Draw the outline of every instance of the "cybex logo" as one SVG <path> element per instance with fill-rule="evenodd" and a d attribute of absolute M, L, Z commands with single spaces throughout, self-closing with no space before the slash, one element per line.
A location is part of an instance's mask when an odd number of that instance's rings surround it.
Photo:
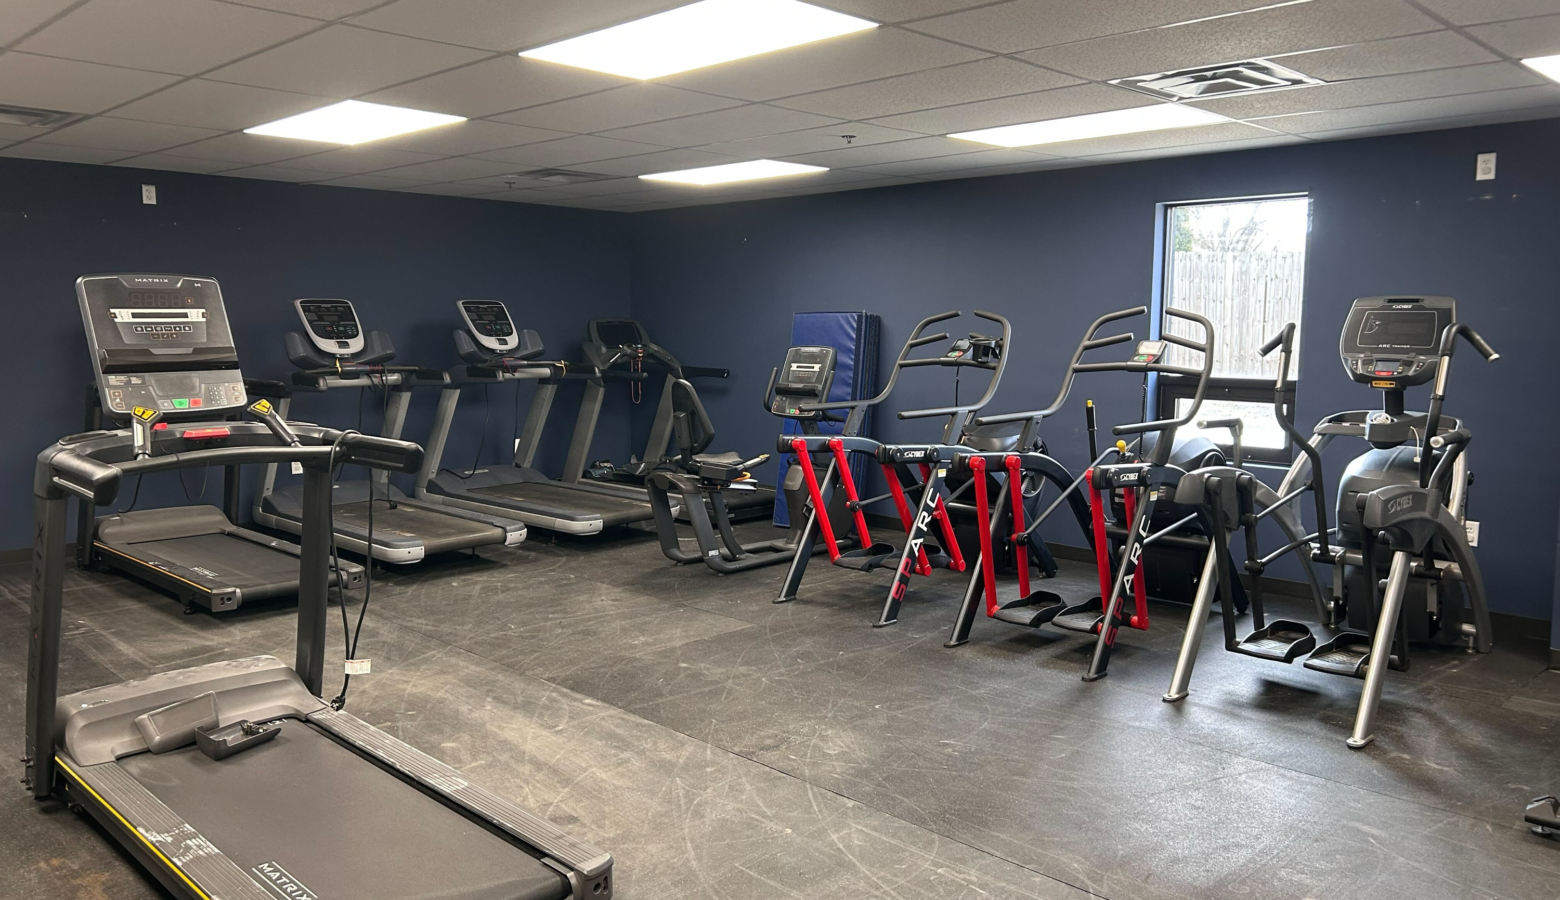
<path fill-rule="evenodd" d="M 278 895 L 286 900 L 318 900 L 318 896 L 303 885 L 276 862 L 272 861 L 259 864 L 251 869 L 260 879 Z"/>
<path fill-rule="evenodd" d="M 1414 495 L 1405 495 L 1389 502 L 1386 511 L 1389 515 L 1404 511 L 1410 509 L 1413 505 Z"/>

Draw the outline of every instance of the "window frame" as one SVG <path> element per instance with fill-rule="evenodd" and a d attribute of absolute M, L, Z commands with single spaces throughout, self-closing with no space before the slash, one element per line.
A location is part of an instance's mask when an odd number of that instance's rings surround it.
<path fill-rule="evenodd" d="M 1293 199 L 1308 200 L 1308 225 L 1305 238 L 1304 284 L 1301 295 L 1301 318 L 1306 314 L 1305 288 L 1309 286 L 1310 247 L 1309 206 L 1313 199 L 1308 191 L 1297 190 L 1267 194 L 1162 202 L 1156 203 L 1156 226 L 1154 257 L 1155 273 L 1152 290 L 1150 337 L 1158 340 L 1163 335 L 1172 276 L 1170 266 L 1174 251 L 1172 231 L 1174 212 L 1180 208 Z M 1272 380 L 1214 376 L 1210 377 L 1204 399 L 1272 404 L 1274 385 Z M 1175 399 L 1193 397 L 1195 382 L 1156 374 L 1150 374 L 1149 393 L 1158 418 L 1174 418 Z M 1243 462 L 1286 467 L 1293 462 L 1295 449 L 1291 439 L 1279 449 L 1242 446 Z M 1282 416 L 1293 425 L 1296 406 L 1299 358 L 1292 360 L 1292 370 L 1285 384 Z M 1215 441 L 1228 454 L 1233 448 L 1231 443 Z"/>

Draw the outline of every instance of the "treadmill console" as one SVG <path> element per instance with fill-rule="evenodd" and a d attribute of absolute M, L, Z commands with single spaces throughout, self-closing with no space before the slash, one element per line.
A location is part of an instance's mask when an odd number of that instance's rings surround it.
<path fill-rule="evenodd" d="M 482 347 L 497 353 L 504 353 L 517 347 L 516 329 L 506 307 L 499 301 L 469 299 L 457 301 L 457 306 L 468 331 Z"/>
<path fill-rule="evenodd" d="M 247 397 L 219 287 L 214 279 L 191 276 L 150 274 L 81 276 L 75 286 L 93 363 L 102 408 L 111 418 L 124 421 L 137 406 L 160 411 L 165 419 L 216 418 L 246 406 Z"/>
<path fill-rule="evenodd" d="M 644 349 L 651 344 L 646 331 L 637 321 L 629 319 L 593 319 L 588 324 L 588 342 L 606 351 L 608 357 L 620 351 L 629 351 L 625 356 L 643 355 Z"/>
<path fill-rule="evenodd" d="M 793 346 L 787 352 L 784 363 L 777 376 L 769 411 L 777 416 L 796 419 L 815 419 L 821 417 L 821 411 L 802 411 L 799 406 L 826 402 L 836 365 L 836 349 L 829 346 Z"/>
<path fill-rule="evenodd" d="M 293 303 L 305 327 L 305 332 L 318 350 L 332 356 L 348 357 L 361 352 L 364 348 L 364 336 L 353 306 L 350 301 L 343 299 L 297 299 Z"/>
<path fill-rule="evenodd" d="M 1434 377 L 1438 363 L 1438 347 L 1443 330 L 1456 321 L 1456 303 L 1451 297 L 1424 296 L 1420 297 L 1371 297 L 1355 299 L 1341 335 L 1340 353 L 1344 366 L 1354 381 L 1389 390 L 1399 390 L 1428 382 Z"/>

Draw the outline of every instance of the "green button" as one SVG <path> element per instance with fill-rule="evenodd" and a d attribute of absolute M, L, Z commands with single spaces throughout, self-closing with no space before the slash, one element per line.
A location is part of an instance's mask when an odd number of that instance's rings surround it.
<path fill-rule="evenodd" d="M 177 398 L 172 401 L 173 405 L 176 409 L 181 409 L 189 407 L 189 400 L 185 398 Z"/>

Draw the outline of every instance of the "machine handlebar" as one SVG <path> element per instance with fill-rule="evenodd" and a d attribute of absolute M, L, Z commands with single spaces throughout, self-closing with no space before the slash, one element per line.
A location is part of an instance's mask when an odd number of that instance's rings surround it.
<path fill-rule="evenodd" d="M 1326 562 L 1332 559 L 1328 541 L 1327 513 L 1323 485 L 1322 463 L 1320 453 L 1307 437 L 1301 433 L 1283 411 L 1289 379 L 1296 323 L 1290 322 L 1260 348 L 1259 354 L 1265 357 L 1277 348 L 1281 348 L 1274 388 L 1274 412 L 1279 425 L 1286 433 L 1293 444 L 1299 447 L 1309 460 L 1311 468 L 1310 488 L 1313 494 L 1318 525 L 1317 533 L 1320 553 L 1319 559 Z"/>
<path fill-rule="evenodd" d="M 1488 342 L 1466 323 L 1455 322 L 1443 330 L 1440 343 L 1438 367 L 1426 420 L 1424 436 L 1420 452 L 1420 487 L 1427 489 L 1436 478 L 1435 467 L 1429 450 L 1438 447 L 1433 441 L 1439 428 L 1451 363 L 1457 339 L 1460 335 L 1471 344 L 1490 363 L 1500 358 Z"/>

